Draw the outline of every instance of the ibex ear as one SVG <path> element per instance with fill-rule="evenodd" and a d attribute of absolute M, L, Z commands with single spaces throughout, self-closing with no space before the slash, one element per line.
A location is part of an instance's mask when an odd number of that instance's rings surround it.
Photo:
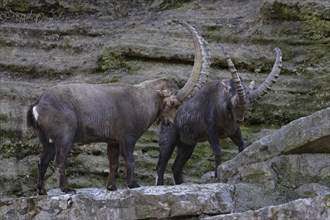
<path fill-rule="evenodd" d="M 255 85 L 255 81 L 252 81 L 249 85 L 249 89 L 252 90 L 253 90 Z"/>
<path fill-rule="evenodd" d="M 161 96 L 159 97 L 163 97 L 162 98 L 171 96 L 172 94 L 170 91 L 165 89 L 166 90 L 157 90 L 157 93 Z"/>
<path fill-rule="evenodd" d="M 237 94 L 231 97 L 231 102 L 232 106 L 237 106 L 238 102 L 238 98 Z"/>
<path fill-rule="evenodd" d="M 223 86 L 226 93 L 229 94 L 230 94 L 231 87 L 229 83 L 227 83 L 229 82 L 225 80 L 221 80 L 223 81 L 221 82 Z"/>

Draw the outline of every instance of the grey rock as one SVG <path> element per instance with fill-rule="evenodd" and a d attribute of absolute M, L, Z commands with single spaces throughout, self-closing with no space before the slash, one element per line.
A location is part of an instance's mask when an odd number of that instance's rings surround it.
<path fill-rule="evenodd" d="M 239 154 L 233 159 L 219 166 L 218 171 L 220 174 L 220 180 L 227 183 L 234 176 L 240 174 L 245 175 L 246 171 L 240 171 L 250 164 L 253 167 L 261 165 L 253 165 L 255 164 L 264 162 L 278 156 L 287 155 L 296 155 L 300 153 L 302 156 L 308 153 L 317 153 L 324 154 L 325 159 L 329 158 L 330 142 L 330 108 L 325 109 L 317 112 L 309 116 L 301 118 L 291 122 L 275 132 L 260 139 L 252 144 Z M 312 162 L 308 162 L 308 165 L 312 165 L 313 162 L 318 163 L 323 163 L 324 169 L 326 169 L 328 163 L 327 160 L 319 160 L 317 159 Z"/>
<path fill-rule="evenodd" d="M 329 148 L 330 115 L 329 82 L 329 33 L 329 2 L 320 0 L 234 1 L 175 1 L 153 0 L 115 1 L 78 1 L 27 1 L 23 4 L 18 1 L 10 0 L 1 3 L 0 24 L 0 175 L 1 219 L 41 219 L 56 218 L 61 219 L 86 217 L 103 219 L 108 217 L 137 218 L 169 218 L 173 216 L 185 218 L 221 214 L 224 219 L 264 218 L 277 219 L 329 219 Z M 68 160 L 69 182 L 78 188 L 76 195 L 64 195 L 53 189 L 48 196 L 35 197 L 39 144 L 26 126 L 26 109 L 45 88 L 61 83 L 78 82 L 101 83 L 116 82 L 137 83 L 147 79 L 163 77 L 173 78 L 181 84 L 188 78 L 193 60 L 193 51 L 190 37 L 184 28 L 167 24 L 173 18 L 184 20 L 193 25 L 209 43 L 212 56 L 212 65 L 209 80 L 228 78 L 229 74 L 218 43 L 225 44 L 243 80 L 255 80 L 257 85 L 263 81 L 273 62 L 273 47 L 280 47 L 283 52 L 283 68 L 279 79 L 267 96 L 248 110 L 242 131 L 246 143 L 250 146 L 235 158 L 219 167 L 220 181 L 227 184 L 173 186 L 161 188 L 149 187 L 133 190 L 122 189 L 126 181 L 121 182 L 119 192 L 108 192 L 103 189 L 108 169 L 105 146 L 98 144 L 75 147 Z M 157 128 L 153 127 L 141 139 L 136 148 L 135 154 L 138 180 L 144 185 L 153 185 L 158 153 Z M 185 172 L 186 182 L 200 182 L 202 174 L 213 169 L 213 156 L 207 142 L 198 146 Z M 224 158 L 231 159 L 238 153 L 230 141 L 222 140 Z M 50 168 L 47 189 L 57 188 L 57 184 Z M 215 182 L 211 173 L 203 177 L 203 182 Z M 125 175 L 122 163 L 119 168 L 118 181 Z M 53 10 L 46 15 L 45 8 Z M 93 190 L 87 187 L 101 187 Z M 76 17 L 77 10 L 82 14 Z M 21 197 L 15 199 L 5 197 Z"/>
<path fill-rule="evenodd" d="M 276 205 L 289 202 L 301 198 L 309 198 L 321 195 L 325 195 L 329 193 L 330 181 L 330 125 L 329 121 L 330 113 L 330 108 L 316 112 L 309 116 L 295 120 L 269 135 L 264 137 L 250 145 L 233 159 L 222 164 L 218 167 L 219 181 L 231 184 L 235 186 L 235 212 L 242 212 L 251 209 L 258 209 L 265 206 Z M 254 199 L 250 197 L 253 195 Z"/>
<path fill-rule="evenodd" d="M 310 184 L 305 184 L 301 186 L 296 189 L 295 190 L 295 191 L 299 197 L 304 198 L 308 198 L 322 195 L 329 194 L 330 194 L 330 187 L 328 186 L 322 185 L 318 183 L 308 183 Z"/>
<path fill-rule="evenodd" d="M 5 219 L 109 219 L 140 219 L 149 218 L 156 219 L 163 218 L 205 215 L 223 214 L 233 212 L 233 203 L 232 199 L 233 187 L 226 184 L 217 184 L 191 185 L 152 187 L 143 187 L 135 189 L 123 189 L 112 192 L 102 189 L 91 188 L 79 189 L 76 194 L 63 194 L 58 190 L 54 190 L 50 191 L 48 196 L 44 196 L 13 199 L 0 199 L 0 212 Z"/>
<path fill-rule="evenodd" d="M 324 220 L 330 218 L 330 194 L 326 194 L 328 195 L 324 195 L 312 198 L 304 199 L 300 199 L 284 204 L 276 206 L 269 206 L 256 210 L 252 210 L 240 213 L 235 213 L 202 218 L 206 220 L 228 220 L 251 219 L 276 219 L 280 220 L 289 219 L 295 219 L 299 220 L 306 219 Z"/>

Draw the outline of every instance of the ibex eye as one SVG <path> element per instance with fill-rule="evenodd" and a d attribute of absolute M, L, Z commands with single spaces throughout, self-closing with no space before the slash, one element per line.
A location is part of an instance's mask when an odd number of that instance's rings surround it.
<path fill-rule="evenodd" d="M 175 101 L 171 101 L 170 104 L 171 107 L 175 107 L 176 103 Z"/>

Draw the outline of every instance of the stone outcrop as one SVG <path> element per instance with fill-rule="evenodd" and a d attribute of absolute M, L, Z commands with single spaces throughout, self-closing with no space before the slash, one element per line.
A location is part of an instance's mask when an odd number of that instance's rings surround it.
<path fill-rule="evenodd" d="M 292 201 L 301 198 L 313 198 L 309 200 L 303 200 L 286 204 L 287 208 L 298 205 L 308 206 L 311 202 L 316 199 L 320 205 L 317 210 L 322 209 L 327 214 L 325 216 L 329 217 L 328 197 L 322 197 L 322 195 L 329 195 L 330 191 L 330 108 L 326 108 L 309 116 L 295 120 L 269 135 L 262 138 L 252 144 L 233 159 L 224 163 L 219 166 L 218 170 L 220 181 L 226 183 L 236 185 L 235 195 L 238 196 L 233 200 L 237 201 L 234 211 L 241 212 L 258 209 L 267 206 L 278 205 Z M 253 215 L 260 216 L 274 214 L 277 212 L 281 215 L 281 211 L 276 211 L 283 208 L 284 204 L 274 209 L 270 208 L 262 209 L 254 213 L 250 212 L 242 214 L 242 218 Z M 301 208 L 308 214 L 309 208 Z M 237 216 L 237 213 L 231 217 Z M 301 216 L 305 215 L 301 212 Z"/>
<path fill-rule="evenodd" d="M 177 217 L 190 219 L 195 217 L 200 219 L 215 220 L 248 219 L 254 218 L 267 219 L 327 219 L 330 215 L 330 194 L 318 196 L 311 198 L 299 199 L 283 204 L 275 206 L 269 206 L 253 211 L 251 210 L 240 213 L 232 213 L 234 209 L 234 186 L 220 183 L 218 184 L 189 185 L 154 187 L 144 187 L 137 189 L 129 190 L 121 189 L 115 192 L 110 192 L 105 189 L 86 188 L 77 190 L 77 194 L 62 194 L 57 190 L 53 190 L 49 192 L 50 196 L 44 196 L 13 199 L 0 199 L 0 213 L 3 219 L 164 219 Z"/>
<path fill-rule="evenodd" d="M 330 216 L 330 204 L 329 200 L 330 198 L 330 194 L 325 195 L 307 199 L 300 199 L 284 204 L 276 206 L 269 206 L 253 211 L 252 210 L 241 213 L 228 214 L 202 218 L 206 220 L 228 220 L 251 219 L 328 219 Z"/>
<path fill-rule="evenodd" d="M 188 185 L 161 187 L 143 187 L 136 189 L 122 189 L 114 192 L 110 192 L 105 189 L 86 188 L 77 190 L 77 193 L 73 195 L 67 194 L 63 195 L 57 190 L 52 190 L 49 196 L 32 197 L 19 199 L 5 200 L 0 200 L 0 214 L 6 219 L 151 219 L 159 219 L 163 218 L 196 216 L 205 214 L 212 215 L 222 213 L 230 213 L 233 209 L 232 193 L 233 188 L 225 184 L 206 184 L 202 185 Z"/>
<path fill-rule="evenodd" d="M 277 212 L 285 218 L 290 218 L 293 216 L 285 215 L 280 209 L 288 210 L 297 204 L 300 205 L 305 204 L 299 209 L 304 211 L 299 214 L 299 216 L 317 216 L 318 210 L 323 209 L 326 214 L 322 217 L 315 219 L 326 219 L 325 216 L 329 217 L 328 197 L 321 197 L 330 194 L 330 125 L 329 121 L 330 117 L 330 108 L 326 108 L 311 115 L 294 121 L 269 135 L 262 138 L 252 144 L 233 159 L 220 165 L 218 169 L 221 182 L 235 185 L 235 211 L 244 213 L 225 216 L 217 219 L 224 219 L 247 218 L 254 215 L 262 217 L 265 215 L 276 216 Z M 315 211 L 310 211 L 311 205 L 308 205 L 315 199 L 319 201 L 315 204 L 320 204 Z M 306 200 L 301 200 L 293 201 L 300 198 L 309 198 Z M 254 212 L 245 210 L 255 210 L 260 209 Z M 279 205 L 283 203 L 288 203 L 284 205 Z M 266 208 L 261 208 L 265 206 L 270 206 Z"/>
<path fill-rule="evenodd" d="M 330 107 L 310 115 L 296 120 L 269 135 L 262 138 L 252 144 L 233 159 L 219 166 L 218 171 L 220 174 L 220 181 L 229 183 L 244 182 L 261 184 L 273 189 L 277 184 L 281 184 L 293 188 L 301 187 L 303 183 L 307 184 L 313 181 L 330 186 Z"/>

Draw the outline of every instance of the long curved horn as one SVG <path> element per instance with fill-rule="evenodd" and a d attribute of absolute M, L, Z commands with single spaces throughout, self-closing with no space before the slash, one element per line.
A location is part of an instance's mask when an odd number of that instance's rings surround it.
<path fill-rule="evenodd" d="M 282 64 L 282 53 L 280 49 L 279 48 L 275 48 L 274 50 L 276 54 L 276 60 L 273 66 L 272 70 L 264 82 L 255 90 L 250 94 L 248 96 L 249 102 L 252 103 L 253 103 L 257 101 L 263 97 L 271 88 L 272 84 L 276 82 L 276 81 L 279 76 L 281 70 Z"/>
<path fill-rule="evenodd" d="M 232 75 L 232 78 L 236 87 L 237 92 L 238 96 L 238 100 L 236 101 L 235 99 L 235 104 L 237 104 L 239 106 L 245 107 L 247 103 L 247 100 L 245 91 L 242 85 L 241 80 L 233 63 L 226 51 L 223 45 L 219 44 L 219 46 L 222 50 L 226 59 L 228 66 Z"/>
<path fill-rule="evenodd" d="M 192 26 L 185 22 L 174 20 L 173 23 L 178 23 L 182 25 L 187 28 L 189 32 L 193 35 L 193 40 L 195 51 L 194 66 L 190 77 L 184 86 L 184 87 L 179 90 L 176 96 L 178 101 L 182 102 L 184 101 L 193 95 L 201 88 L 201 84 L 205 82 L 208 75 L 210 64 L 210 57 L 208 44 L 203 38 Z"/>
<path fill-rule="evenodd" d="M 193 95 L 197 93 L 197 92 L 207 80 L 211 63 L 210 58 L 210 50 L 207 42 L 202 37 L 203 42 L 202 47 L 202 67 L 200 77 L 198 82 L 191 93 L 189 94 L 188 99 L 192 97 Z"/>

